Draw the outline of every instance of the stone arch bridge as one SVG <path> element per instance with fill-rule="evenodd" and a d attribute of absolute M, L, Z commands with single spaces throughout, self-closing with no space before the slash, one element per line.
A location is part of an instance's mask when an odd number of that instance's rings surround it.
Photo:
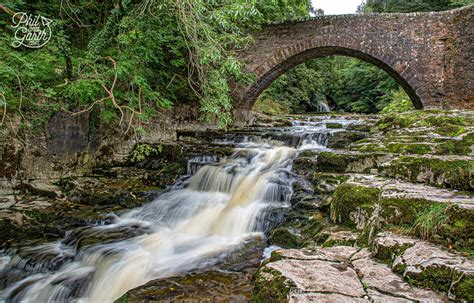
<path fill-rule="evenodd" d="M 250 111 L 260 93 L 268 87 L 277 77 L 299 64 L 315 58 L 332 55 L 341 55 L 353 57 L 372 63 L 390 74 L 407 92 L 416 108 L 469 109 L 474 109 L 474 54 L 473 50 L 474 38 L 474 4 L 460 9 L 441 12 L 398 14 L 366 14 L 331 16 L 324 16 L 302 21 L 290 21 L 268 26 L 254 34 L 254 43 L 238 53 L 239 60 L 244 63 L 244 69 L 256 76 L 256 82 L 248 86 L 232 84 L 232 96 L 234 100 L 234 115 L 236 121 L 248 121 L 251 116 Z"/>

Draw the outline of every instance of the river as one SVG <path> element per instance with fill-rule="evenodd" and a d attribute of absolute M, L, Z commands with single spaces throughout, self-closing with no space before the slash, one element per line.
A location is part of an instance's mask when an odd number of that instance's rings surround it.
<path fill-rule="evenodd" d="M 251 241 L 264 239 L 266 234 L 275 224 L 267 217 L 274 212 L 291 206 L 292 184 L 294 177 L 291 171 L 292 161 L 300 151 L 310 149 L 324 149 L 331 132 L 339 131 L 326 128 L 326 122 L 340 122 L 343 126 L 357 121 L 345 120 L 338 121 L 318 119 L 312 122 L 310 118 L 303 120 L 294 120 L 292 126 L 276 128 L 257 128 L 239 135 L 232 134 L 214 143 L 218 145 L 229 145 L 235 148 L 231 157 L 204 155 L 188 160 L 188 174 L 170 189 L 148 204 L 118 215 L 112 215 L 108 223 L 83 227 L 68 232 L 65 238 L 59 241 L 25 248 L 19 253 L 3 256 L 0 263 L 1 275 L 6 282 L 0 295 L 1 301 L 47 302 L 56 301 L 97 302 L 112 302 L 129 290 L 154 279 L 168 277 L 216 265 Z M 25 254 L 44 261 L 31 264 L 24 258 Z M 92 237 L 101 241 L 87 245 L 79 242 Z"/>

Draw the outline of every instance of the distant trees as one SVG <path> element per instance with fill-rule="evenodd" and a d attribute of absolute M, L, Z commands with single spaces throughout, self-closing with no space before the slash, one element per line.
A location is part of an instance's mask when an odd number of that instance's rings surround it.
<path fill-rule="evenodd" d="M 459 7 L 465 5 L 474 3 L 474 0 L 404 0 L 366 0 L 364 4 L 359 7 L 359 12 L 375 12 L 379 13 L 383 12 L 387 13 L 402 12 L 410 12 L 433 11 L 438 11 L 447 10 Z"/>

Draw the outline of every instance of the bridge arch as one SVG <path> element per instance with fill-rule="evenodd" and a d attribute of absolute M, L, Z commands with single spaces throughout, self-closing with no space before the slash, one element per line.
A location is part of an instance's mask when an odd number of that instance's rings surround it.
<path fill-rule="evenodd" d="M 260 93 L 266 88 L 279 76 L 297 65 L 316 58 L 333 55 L 340 55 L 352 57 L 368 62 L 384 70 L 396 80 L 408 94 L 416 108 L 465 109 L 474 109 L 474 63 L 472 62 L 474 42 L 474 23 L 471 17 L 474 12 L 474 5 L 450 11 L 430 13 L 390 14 L 367 14 L 332 16 L 324 16 L 301 21 L 290 21 L 268 26 L 253 34 L 254 43 L 238 53 L 239 60 L 243 63 L 245 72 L 255 75 L 256 82 L 248 86 L 232 84 L 232 96 L 234 100 L 234 119 L 239 122 L 250 121 L 252 107 Z"/>
<path fill-rule="evenodd" d="M 248 103 L 249 108 L 251 109 L 259 96 L 270 84 L 280 76 L 298 65 L 309 61 L 315 59 L 328 56 L 338 55 L 355 58 L 372 64 L 385 71 L 403 88 L 410 98 L 415 108 L 422 109 L 423 105 L 420 96 L 417 95 L 417 90 L 420 88 L 414 77 L 408 77 L 412 74 L 408 65 L 403 70 L 403 75 L 398 72 L 395 68 L 400 69 L 399 62 L 390 62 L 390 58 L 377 58 L 367 53 L 361 51 L 339 46 L 323 46 L 306 50 L 302 52 L 290 57 L 274 66 L 269 70 L 258 76 L 256 83 L 247 88 L 243 97 Z M 275 60 L 274 57 L 268 60 Z"/>

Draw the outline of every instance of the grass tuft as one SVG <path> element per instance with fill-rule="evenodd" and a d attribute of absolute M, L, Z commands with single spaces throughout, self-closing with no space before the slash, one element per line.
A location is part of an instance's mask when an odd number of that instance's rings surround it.
<path fill-rule="evenodd" d="M 449 206 L 445 204 L 440 203 L 438 204 L 434 204 L 418 213 L 412 229 L 412 233 L 424 240 L 428 240 L 432 239 L 434 235 L 436 235 L 442 226 L 448 219 L 447 210 Z"/>

